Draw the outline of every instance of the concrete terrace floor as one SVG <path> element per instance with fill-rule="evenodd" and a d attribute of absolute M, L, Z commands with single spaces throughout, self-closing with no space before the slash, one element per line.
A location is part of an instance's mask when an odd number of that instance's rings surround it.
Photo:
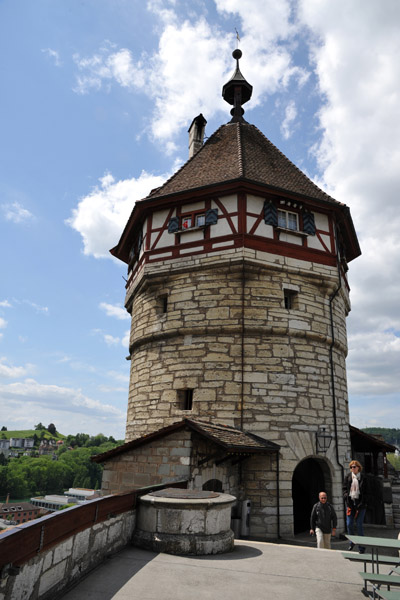
<path fill-rule="evenodd" d="M 364 567 L 345 560 L 338 550 L 318 550 L 314 548 L 293 545 L 236 540 L 234 552 L 218 555 L 197 557 L 179 556 L 151 552 L 132 547 L 128 547 L 110 558 L 63 596 L 61 600 L 130 600 L 137 598 L 143 600 L 241 600 L 249 598 L 253 600 L 273 598 L 280 600 L 312 600 L 318 598 L 328 598 L 332 600 L 362 600 L 362 584 L 359 573 Z"/>

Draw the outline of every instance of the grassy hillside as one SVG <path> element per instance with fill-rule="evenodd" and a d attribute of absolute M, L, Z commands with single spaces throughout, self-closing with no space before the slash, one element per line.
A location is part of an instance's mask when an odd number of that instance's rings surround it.
<path fill-rule="evenodd" d="M 4 439 L 17 438 L 33 438 L 35 434 L 38 438 L 42 437 L 42 432 L 44 432 L 44 436 L 46 439 L 50 439 L 59 440 L 57 439 L 65 440 L 66 436 L 57 432 L 57 434 L 53 435 L 46 430 L 39 430 L 31 429 L 29 430 L 18 430 L 4 431 L 0 431 L 0 438 Z"/>

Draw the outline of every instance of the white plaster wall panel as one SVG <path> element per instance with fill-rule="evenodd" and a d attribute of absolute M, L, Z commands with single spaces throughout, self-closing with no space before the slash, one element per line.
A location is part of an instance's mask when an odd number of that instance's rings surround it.
<path fill-rule="evenodd" d="M 331 250 L 331 239 L 329 235 L 325 234 L 319 234 L 321 235 L 321 239 L 329 250 L 330 248 Z M 333 251 L 335 249 L 333 248 L 332 248 Z"/>
<path fill-rule="evenodd" d="M 302 237 L 288 233 L 284 231 L 281 231 L 279 235 L 279 239 L 280 241 L 298 245 L 302 246 Z"/>
<path fill-rule="evenodd" d="M 170 211 L 168 210 L 161 210 L 153 213 L 152 218 L 152 228 L 159 228 L 163 226 L 168 216 Z M 171 215 L 171 217 L 176 216 L 176 211 L 175 209 Z"/>
<path fill-rule="evenodd" d="M 203 229 L 197 229 L 193 231 L 186 231 L 182 233 L 180 238 L 181 244 L 186 243 L 202 240 L 204 240 L 204 234 Z M 170 236 L 171 238 L 171 233 Z"/>
<path fill-rule="evenodd" d="M 200 201 L 200 202 L 191 203 L 183 205 L 181 208 L 181 213 L 184 214 L 195 211 L 203 210 L 205 209 L 205 205 L 204 201 Z"/>
<path fill-rule="evenodd" d="M 157 243 L 155 248 L 158 249 L 160 248 L 169 246 L 174 245 L 175 239 L 175 238 L 174 234 L 169 233 L 166 229 L 162 234 Z M 159 235 L 159 232 L 152 232 L 151 237 L 151 243 L 150 247 L 152 247 Z"/>
<path fill-rule="evenodd" d="M 259 224 L 257 228 L 254 233 L 254 235 L 256 235 L 264 237 L 264 238 L 273 239 L 274 235 L 273 228 L 271 225 L 265 224 L 264 220 L 262 220 Z"/>
<path fill-rule="evenodd" d="M 247 215 L 246 218 L 246 232 L 249 232 L 252 228 L 257 219 L 256 217 L 251 216 Z"/>
<path fill-rule="evenodd" d="M 231 194 L 233 195 L 229 195 L 219 198 L 219 202 L 222 203 L 228 212 L 236 212 L 238 209 L 238 199 L 236 194 Z M 211 204 L 211 208 L 218 208 L 218 207 L 217 203 L 213 200 Z"/>
<path fill-rule="evenodd" d="M 314 212 L 314 216 L 316 228 L 319 230 L 323 230 L 324 231 L 329 232 L 329 223 L 328 216 L 324 214 L 320 213 Z"/>
<path fill-rule="evenodd" d="M 139 254 L 139 258 L 142 256 L 145 250 L 146 244 L 146 238 L 145 240 L 147 233 L 147 224 L 148 218 L 146 218 L 142 227 L 142 237 L 143 241 Z"/>
<path fill-rule="evenodd" d="M 219 218 L 217 224 L 210 226 L 210 233 L 212 238 L 218 237 L 220 236 L 231 235 L 237 231 L 237 226 L 238 220 L 237 216 L 232 216 L 231 219 L 234 228 L 233 232 L 229 220 L 223 216 L 222 218 Z M 221 217 L 221 212 L 219 209 L 219 217 Z"/>
<path fill-rule="evenodd" d="M 307 239 L 307 246 L 314 249 L 321 250 L 327 252 L 317 235 L 311 236 L 313 235 L 309 235 Z M 330 242 L 328 239 L 328 245 Z M 329 249 L 329 245 L 327 246 Z"/>
<path fill-rule="evenodd" d="M 264 198 L 249 194 L 247 196 L 247 212 L 251 213 L 260 214 L 263 209 L 264 202 Z"/>

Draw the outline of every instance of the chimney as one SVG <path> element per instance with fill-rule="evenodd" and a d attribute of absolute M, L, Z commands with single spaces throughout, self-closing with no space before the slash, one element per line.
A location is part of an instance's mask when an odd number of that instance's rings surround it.
<path fill-rule="evenodd" d="M 189 159 L 191 158 L 196 154 L 203 144 L 205 130 L 205 126 L 207 122 L 201 113 L 192 121 L 192 122 L 188 131 L 189 133 Z"/>
<path fill-rule="evenodd" d="M 5 503 L 8 504 L 9 502 L 10 495 L 8 492 Z"/>

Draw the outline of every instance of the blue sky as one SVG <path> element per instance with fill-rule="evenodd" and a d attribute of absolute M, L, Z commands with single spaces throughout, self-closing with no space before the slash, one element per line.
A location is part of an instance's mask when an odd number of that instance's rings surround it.
<path fill-rule="evenodd" d="M 187 159 L 187 128 L 200 111 L 208 120 L 206 136 L 229 119 L 229 108 L 221 98 L 221 88 L 233 72 L 232 50 L 236 47 L 235 27 L 240 32 L 241 70 L 255 89 L 245 116 L 323 189 L 350 207 L 364 255 L 350 264 L 352 311 L 348 320 L 349 347 L 348 370 L 351 422 L 358 427 L 371 426 L 400 427 L 399 393 L 400 317 L 399 205 L 400 9 L 399 1 L 323 0 L 240 0 L 0 0 L 0 72 L 2 85 L 0 123 L 0 235 L 2 255 L 0 287 L 0 424 L 19 429 L 54 422 L 61 433 L 101 433 L 123 438 L 128 390 L 128 316 L 123 309 L 125 268 L 107 253 L 117 242 L 134 203 L 167 178 Z"/>

